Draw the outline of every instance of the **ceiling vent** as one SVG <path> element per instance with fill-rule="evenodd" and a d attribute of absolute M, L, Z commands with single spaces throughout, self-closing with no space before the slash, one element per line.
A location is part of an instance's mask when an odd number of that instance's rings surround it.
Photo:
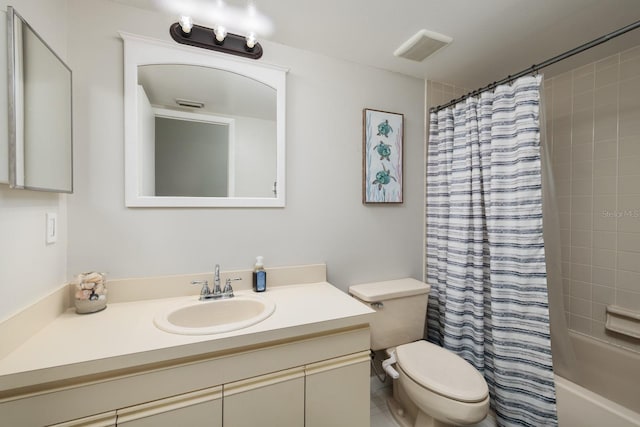
<path fill-rule="evenodd" d="M 438 33 L 422 29 L 400 46 L 394 53 L 395 56 L 419 62 L 422 61 L 440 49 L 450 44 L 453 40 L 452 38 Z"/>
<path fill-rule="evenodd" d="M 178 106 L 190 108 L 200 109 L 204 107 L 204 103 L 197 101 L 188 100 L 184 99 L 177 98 L 175 101 Z"/>

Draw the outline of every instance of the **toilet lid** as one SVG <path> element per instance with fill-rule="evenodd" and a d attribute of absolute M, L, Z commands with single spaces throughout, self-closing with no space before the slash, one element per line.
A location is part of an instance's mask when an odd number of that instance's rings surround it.
<path fill-rule="evenodd" d="M 488 387 L 482 375 L 469 363 L 454 353 L 426 341 L 418 341 L 402 345 L 396 348 L 396 356 L 401 369 L 414 381 L 436 393 L 463 402 L 478 402 L 484 400 L 488 394 Z"/>
<path fill-rule="evenodd" d="M 369 302 L 376 302 L 399 298 L 425 294 L 429 293 L 430 289 L 430 285 L 412 278 L 401 279 L 379 282 L 367 283 L 349 286 L 349 293 L 362 301 Z"/>

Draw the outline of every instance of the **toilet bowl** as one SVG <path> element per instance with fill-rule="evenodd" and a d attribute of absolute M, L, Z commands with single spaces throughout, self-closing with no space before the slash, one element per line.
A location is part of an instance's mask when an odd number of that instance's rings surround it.
<path fill-rule="evenodd" d="M 371 350 L 386 350 L 393 357 L 382 364 L 393 377 L 394 396 L 388 403 L 394 417 L 402 427 L 433 427 L 462 426 L 481 422 L 489 411 L 489 395 L 487 385 L 483 377 L 473 366 L 457 355 L 434 344 L 423 341 L 429 285 L 414 279 L 404 279 L 355 285 L 349 288 L 350 294 L 376 311 L 371 324 Z"/>
<path fill-rule="evenodd" d="M 419 341 L 403 345 L 396 348 L 398 380 L 406 395 L 417 408 L 413 427 L 450 426 L 462 426 L 478 423 L 486 417 L 489 409 L 489 396 L 487 384 L 481 374 L 462 358 L 440 347 L 425 341 Z"/>

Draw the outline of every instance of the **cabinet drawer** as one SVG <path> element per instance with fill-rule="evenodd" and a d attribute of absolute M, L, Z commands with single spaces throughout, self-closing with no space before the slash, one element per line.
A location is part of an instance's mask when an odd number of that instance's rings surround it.
<path fill-rule="evenodd" d="M 56 424 L 47 427 L 116 427 L 116 411 L 111 411 L 106 413 L 96 415 L 79 419 Z"/>
<path fill-rule="evenodd" d="M 123 409 L 117 411 L 117 427 L 173 427 L 178 426 L 201 427 L 222 427 L 222 386 L 207 389 L 156 401 Z"/>

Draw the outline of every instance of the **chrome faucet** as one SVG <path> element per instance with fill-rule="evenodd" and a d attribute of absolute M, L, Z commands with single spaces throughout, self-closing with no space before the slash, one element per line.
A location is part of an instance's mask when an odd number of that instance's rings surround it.
<path fill-rule="evenodd" d="M 242 278 L 227 278 L 224 290 L 221 289 L 220 284 L 220 268 L 219 264 L 216 264 L 214 274 L 213 289 L 210 289 L 206 280 L 195 280 L 190 283 L 193 284 L 202 286 L 199 299 L 201 302 L 210 299 L 215 299 L 230 298 L 234 297 L 234 292 L 230 282 L 240 280 Z"/>

